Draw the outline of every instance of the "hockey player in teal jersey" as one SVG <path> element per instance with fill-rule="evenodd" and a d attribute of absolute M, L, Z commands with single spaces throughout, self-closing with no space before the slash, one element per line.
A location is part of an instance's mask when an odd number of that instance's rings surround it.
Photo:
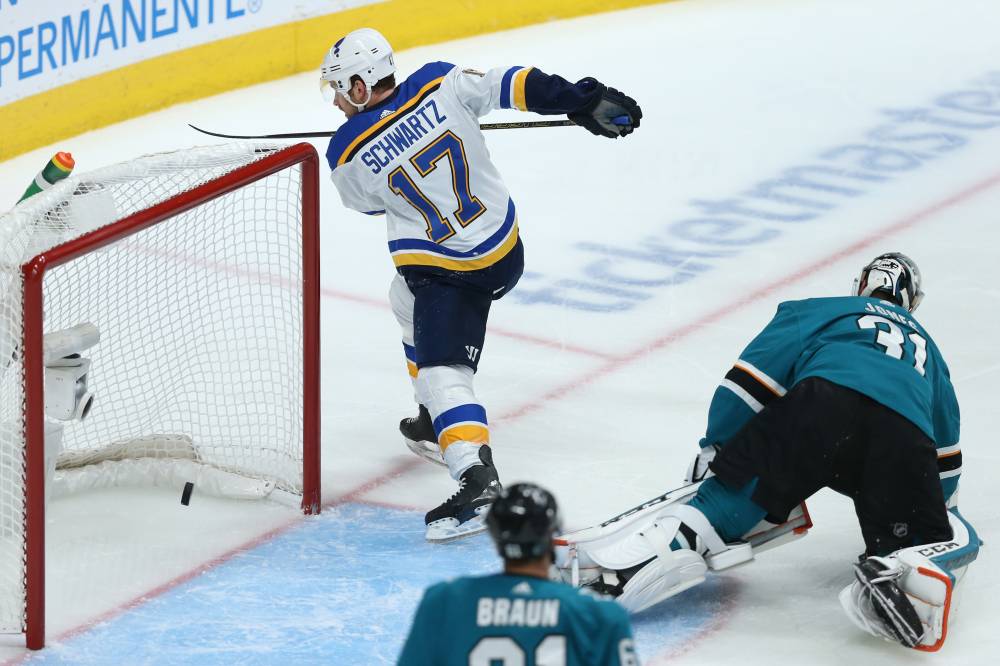
<path fill-rule="evenodd" d="M 803 501 L 825 486 L 852 498 L 866 548 L 855 569 L 856 582 L 841 592 L 841 603 L 851 620 L 867 632 L 920 650 L 937 651 L 945 640 L 953 590 L 979 552 L 980 540 L 956 507 L 961 463 L 958 404 L 947 367 L 935 342 L 912 314 L 923 298 L 920 272 L 906 255 L 893 253 L 879 256 L 862 270 L 849 296 L 782 302 L 770 323 L 749 344 L 714 393 L 701 450 L 689 469 L 687 481 L 700 484 L 686 502 L 654 504 L 644 518 L 619 529 L 615 521 L 589 545 L 579 545 L 582 563 L 596 571 L 589 583 L 596 589 L 616 595 L 630 610 L 641 610 L 701 581 L 707 569 L 722 569 L 752 559 L 751 537 L 767 526 L 785 523 Z"/>
<path fill-rule="evenodd" d="M 504 562 L 503 574 L 463 578 L 434 585 L 425 592 L 398 662 L 402 666 L 638 666 L 627 612 L 613 600 L 599 598 L 589 592 L 547 579 L 552 560 L 553 538 L 560 524 L 555 500 L 549 492 L 532 484 L 515 484 L 501 491 L 485 521 Z"/>
<path fill-rule="evenodd" d="M 634 99 L 589 77 L 574 83 L 532 67 L 499 67 L 483 71 L 442 62 L 426 63 L 397 85 L 393 50 L 383 35 L 364 27 L 335 42 L 323 60 L 321 86 L 347 118 L 329 144 L 327 155 L 332 179 L 345 206 L 364 213 L 384 216 L 389 253 L 397 271 L 390 288 L 389 300 L 402 332 L 402 344 L 419 414 L 399 423 L 407 446 L 421 457 L 446 467 L 459 486 L 457 492 L 425 515 L 427 540 L 445 542 L 484 530 L 483 513 L 501 485 L 492 457 L 487 413 L 474 391 L 473 380 L 482 356 L 490 305 L 514 289 L 523 272 L 524 258 L 516 206 L 489 154 L 478 118 L 494 110 L 509 109 L 566 116 L 593 134 L 618 140 L 638 129 L 642 113 Z"/>

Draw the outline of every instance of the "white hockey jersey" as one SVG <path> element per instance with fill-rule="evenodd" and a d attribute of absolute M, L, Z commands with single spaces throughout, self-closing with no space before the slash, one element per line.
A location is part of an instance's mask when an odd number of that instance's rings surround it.
<path fill-rule="evenodd" d="M 440 62 L 426 64 L 402 83 L 388 99 L 350 118 L 332 138 L 327 153 L 332 178 L 346 207 L 371 214 L 386 213 L 389 250 L 396 266 L 431 266 L 450 270 L 469 271 L 487 268 L 506 256 L 518 241 L 518 228 L 514 203 L 490 156 L 478 123 L 479 117 L 494 109 L 513 108 L 527 110 L 524 90 L 530 67 L 497 68 L 484 73 Z"/>

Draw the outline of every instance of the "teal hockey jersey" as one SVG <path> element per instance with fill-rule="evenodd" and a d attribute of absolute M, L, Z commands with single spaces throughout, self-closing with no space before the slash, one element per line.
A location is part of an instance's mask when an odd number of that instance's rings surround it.
<path fill-rule="evenodd" d="M 904 416 L 927 434 L 937 445 L 944 498 L 948 499 L 957 487 L 961 458 L 958 446 L 960 413 L 948 368 L 932 338 L 905 308 L 874 298 L 849 296 L 811 299 L 780 303 L 773 319 L 744 350 L 716 391 L 710 408 L 707 431 L 701 445 L 721 444 L 737 433 L 752 416 L 803 379 L 814 375 L 861 393 Z"/>
<path fill-rule="evenodd" d="M 462 578 L 434 585 L 425 592 L 398 662 L 402 666 L 638 666 L 627 612 L 613 600 L 600 598 L 565 584 L 532 577 L 497 574 L 488 576 Z"/>

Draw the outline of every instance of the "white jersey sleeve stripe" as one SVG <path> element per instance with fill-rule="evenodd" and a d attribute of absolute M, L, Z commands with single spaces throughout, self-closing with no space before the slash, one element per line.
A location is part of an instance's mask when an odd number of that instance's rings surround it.
<path fill-rule="evenodd" d="M 731 391 L 741 399 L 756 413 L 758 413 L 763 410 L 764 406 L 752 396 L 747 391 L 731 380 L 723 379 L 719 386 L 729 389 Z"/>
<path fill-rule="evenodd" d="M 739 368 L 752 375 L 758 381 L 779 396 L 784 396 L 787 391 L 783 386 L 765 373 L 750 363 L 740 358 L 734 365 Z"/>

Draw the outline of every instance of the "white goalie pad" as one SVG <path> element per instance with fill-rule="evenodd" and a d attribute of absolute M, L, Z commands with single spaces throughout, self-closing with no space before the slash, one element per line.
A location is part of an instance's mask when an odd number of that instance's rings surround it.
<path fill-rule="evenodd" d="M 625 583 L 621 594 L 617 597 L 617 601 L 630 612 L 637 613 L 678 594 L 704 581 L 707 568 L 704 558 L 696 552 L 688 550 L 671 551 L 668 558 L 658 558 L 648 565 L 642 568 Z"/>
<path fill-rule="evenodd" d="M 654 523 L 672 507 L 683 506 L 696 494 L 701 482 L 672 490 L 594 526 L 561 535 L 555 539 L 557 562 L 562 558 L 569 562 L 569 550 L 574 550 L 577 554 L 584 553 L 588 556 L 598 552 L 597 559 L 605 561 L 600 563 L 591 557 L 593 565 L 622 568 L 639 563 L 637 551 L 633 552 L 628 537 L 646 529 Z M 812 524 L 806 505 L 803 503 L 793 510 L 786 522 L 777 524 L 762 520 L 740 540 L 751 546 L 754 552 L 761 552 L 805 535 Z M 724 548 L 715 547 L 715 553 L 708 543 L 701 545 L 710 552 L 710 566 L 713 555 L 735 545 L 726 543 Z M 725 568 L 731 565 L 721 558 L 713 568 Z M 705 520 L 695 508 L 690 510 Z"/>
<path fill-rule="evenodd" d="M 701 512 L 687 504 L 699 488 L 701 482 L 673 490 L 595 526 L 560 536 L 555 540 L 556 564 L 563 580 L 577 586 L 590 584 L 601 578 L 605 583 L 614 584 L 615 573 L 655 559 L 627 580 L 618 599 L 630 611 L 641 610 L 701 582 L 708 569 L 720 570 L 750 561 L 755 553 L 804 535 L 811 525 L 805 505 L 797 507 L 786 522 L 778 525 L 763 520 L 739 542 L 725 543 Z M 691 544 L 680 530 L 682 524 L 697 536 Z M 691 549 L 671 550 L 670 546 L 675 537 Z"/>
<path fill-rule="evenodd" d="M 579 585 L 580 580 L 572 580 L 583 569 L 593 581 L 598 575 L 606 585 L 621 587 L 617 600 L 629 611 L 638 612 L 702 582 L 709 567 L 705 557 L 717 560 L 713 568 L 725 568 L 753 559 L 751 547 L 745 543 L 729 545 L 724 543 L 707 519 L 699 510 L 686 504 L 670 503 L 654 512 L 650 521 L 634 521 L 628 529 L 620 529 L 585 544 L 577 543 L 561 552 L 557 548 L 557 565 L 571 574 L 571 581 Z M 675 539 L 689 547 L 672 550 L 671 545 Z M 688 540 L 692 531 L 696 536 L 692 544 Z M 623 571 L 633 569 L 627 576 Z M 682 525 L 688 536 L 682 533 Z M 636 572 L 633 568 L 642 565 Z"/>
<path fill-rule="evenodd" d="M 949 520 L 953 529 L 953 538 L 948 541 L 902 549 L 886 557 L 868 559 L 877 562 L 882 570 L 874 585 L 860 577 L 841 591 L 839 598 L 841 605 L 848 617 L 857 627 L 874 636 L 921 651 L 936 652 L 942 647 L 947 637 L 949 622 L 953 622 L 958 603 L 958 588 L 965 576 L 968 564 L 975 559 L 979 544 L 978 537 L 972 534 L 962 519 L 949 512 Z M 957 565 L 947 571 L 930 558 L 943 558 L 963 552 L 967 555 L 951 560 Z M 889 584 L 893 586 L 897 596 L 882 593 L 878 587 Z M 913 626 L 908 626 L 905 619 L 911 608 L 915 615 Z M 909 604 L 910 608 L 900 610 L 899 605 Z"/>

